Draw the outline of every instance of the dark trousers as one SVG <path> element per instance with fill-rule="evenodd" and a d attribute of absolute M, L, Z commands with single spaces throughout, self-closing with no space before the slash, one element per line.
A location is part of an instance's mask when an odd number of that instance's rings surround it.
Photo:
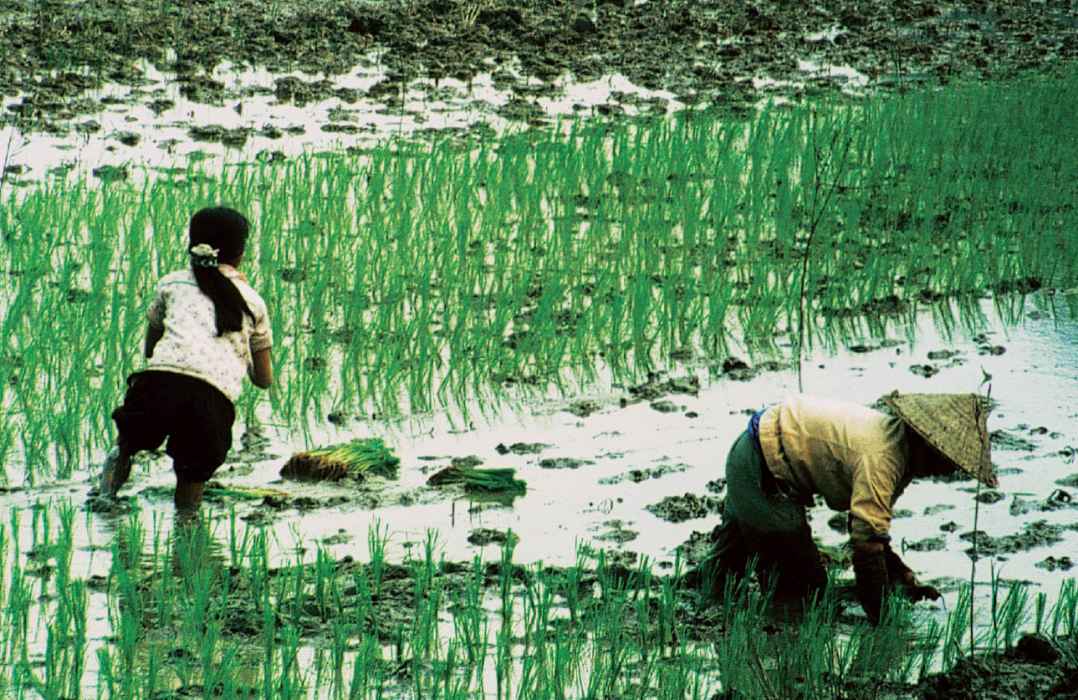
<path fill-rule="evenodd" d="M 746 430 L 735 442 L 730 451 L 726 462 L 727 494 L 724 504 L 721 524 L 712 533 L 713 549 L 704 569 L 705 583 L 717 597 L 721 596 L 727 581 L 732 577 L 738 579 L 746 574 L 750 562 L 755 558 L 757 575 L 763 588 L 774 587 L 776 598 L 808 597 L 825 585 L 827 578 L 818 549 L 813 540 L 804 507 L 778 491 L 758 446 Z"/>

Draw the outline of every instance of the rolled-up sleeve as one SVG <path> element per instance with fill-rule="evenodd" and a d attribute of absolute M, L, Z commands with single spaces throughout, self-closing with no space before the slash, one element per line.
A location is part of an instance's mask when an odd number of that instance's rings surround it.
<path fill-rule="evenodd" d="M 875 539 L 888 539 L 893 513 L 893 505 L 898 489 L 900 478 L 900 467 L 889 455 L 866 455 L 854 466 L 850 506 L 851 522 L 851 540 L 863 542 Z"/>
<path fill-rule="evenodd" d="M 268 311 L 263 307 L 256 312 L 254 328 L 250 337 L 249 343 L 252 354 L 271 348 L 273 343 L 271 326 L 268 317 Z"/>

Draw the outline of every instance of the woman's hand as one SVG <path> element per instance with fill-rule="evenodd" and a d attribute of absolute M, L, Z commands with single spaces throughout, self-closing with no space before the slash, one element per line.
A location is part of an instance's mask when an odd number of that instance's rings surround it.
<path fill-rule="evenodd" d="M 916 584 L 900 587 L 900 591 L 910 602 L 917 602 L 923 600 L 938 600 L 943 597 L 939 590 L 932 586 L 920 584 Z"/>
<path fill-rule="evenodd" d="M 888 545 L 885 552 L 888 575 L 891 585 L 906 598 L 912 602 L 923 600 L 936 600 L 942 597 L 941 593 L 934 587 L 920 584 L 915 574 L 898 556 Z"/>

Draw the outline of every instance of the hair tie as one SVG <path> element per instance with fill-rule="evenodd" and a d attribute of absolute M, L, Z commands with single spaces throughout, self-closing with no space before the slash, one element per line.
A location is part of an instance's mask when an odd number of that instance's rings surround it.
<path fill-rule="evenodd" d="M 219 249 L 216 249 L 205 243 L 201 243 L 190 248 L 189 251 L 193 265 L 202 267 L 213 268 L 218 267 L 218 257 Z"/>

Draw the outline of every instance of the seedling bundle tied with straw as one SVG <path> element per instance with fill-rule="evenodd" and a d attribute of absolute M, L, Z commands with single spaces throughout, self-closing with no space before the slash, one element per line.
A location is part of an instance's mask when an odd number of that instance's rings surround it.
<path fill-rule="evenodd" d="M 429 486 L 463 485 L 465 492 L 478 495 L 505 496 L 523 495 L 527 492 L 526 482 L 515 478 L 515 470 L 510 468 L 495 468 L 483 469 L 457 464 L 436 472 L 427 481 Z"/>
<path fill-rule="evenodd" d="M 294 479 L 323 480 L 339 481 L 348 478 L 361 481 L 371 475 L 380 476 L 389 479 L 396 479 L 399 475 L 400 461 L 380 438 L 355 439 L 346 443 L 301 452 L 293 455 L 280 471 L 281 476 Z"/>

